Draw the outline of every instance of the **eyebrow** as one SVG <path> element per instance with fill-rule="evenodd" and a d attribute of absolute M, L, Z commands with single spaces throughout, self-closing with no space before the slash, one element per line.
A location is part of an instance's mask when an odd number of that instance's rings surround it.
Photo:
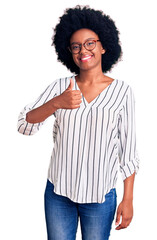
<path fill-rule="evenodd" d="M 88 38 L 84 41 L 87 42 L 85 41 L 92 39 L 96 39 L 94 37 L 92 38 Z M 80 44 L 80 42 L 73 42 L 70 44 L 75 44 L 76 43 Z"/>

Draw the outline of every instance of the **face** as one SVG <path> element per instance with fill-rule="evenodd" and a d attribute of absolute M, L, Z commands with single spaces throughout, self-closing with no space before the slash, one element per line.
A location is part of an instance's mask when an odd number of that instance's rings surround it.
<path fill-rule="evenodd" d="M 88 70 L 96 68 L 101 68 L 102 70 L 101 66 L 102 54 L 106 53 L 105 52 L 105 48 L 104 50 L 100 41 L 97 41 L 96 44 L 95 48 L 92 50 L 88 50 L 82 45 L 80 52 L 76 54 L 71 53 L 74 61 L 76 65 L 80 68 L 80 72 L 82 70 Z M 75 43 L 80 43 L 82 44 L 88 40 L 94 39 L 92 40 L 99 40 L 99 39 L 98 35 L 94 32 L 92 30 L 83 28 L 83 29 L 78 30 L 75 32 L 73 34 L 70 39 L 70 44 Z"/>

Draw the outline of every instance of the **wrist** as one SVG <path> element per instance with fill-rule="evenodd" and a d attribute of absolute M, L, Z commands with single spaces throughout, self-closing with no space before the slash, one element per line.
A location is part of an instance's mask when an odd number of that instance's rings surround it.
<path fill-rule="evenodd" d="M 52 99 L 51 100 L 51 101 L 53 105 L 55 109 L 56 107 L 56 110 L 60 108 L 59 101 L 59 96 L 57 96 Z"/>
<path fill-rule="evenodd" d="M 126 197 L 124 196 L 122 200 L 123 201 L 127 202 L 125 201 L 129 202 L 133 202 L 133 198 L 132 197 L 130 198 L 131 197 Z"/>

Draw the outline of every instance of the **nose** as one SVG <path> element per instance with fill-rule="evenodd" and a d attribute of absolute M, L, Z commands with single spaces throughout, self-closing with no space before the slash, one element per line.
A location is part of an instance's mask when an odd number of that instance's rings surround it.
<path fill-rule="evenodd" d="M 80 52 L 80 54 L 85 52 L 89 52 L 88 51 L 82 43 L 81 48 L 79 54 Z"/>

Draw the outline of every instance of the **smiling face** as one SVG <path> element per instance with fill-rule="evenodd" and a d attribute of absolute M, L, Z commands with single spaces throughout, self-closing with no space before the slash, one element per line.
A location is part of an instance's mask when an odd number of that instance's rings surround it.
<path fill-rule="evenodd" d="M 101 64 L 102 58 L 102 54 L 106 53 L 105 52 L 100 41 L 97 41 L 96 44 L 95 48 L 92 50 L 88 50 L 82 45 L 81 49 L 79 53 L 75 54 L 72 53 L 72 56 L 75 63 L 80 69 L 80 71 L 85 71 L 90 70 L 96 68 L 102 70 Z M 70 39 L 70 45 L 74 43 L 78 43 L 81 44 L 85 43 L 88 40 L 99 40 L 99 38 L 97 34 L 96 33 L 89 29 L 84 28 L 79 30 L 78 30 L 75 32 L 73 34 Z"/>

